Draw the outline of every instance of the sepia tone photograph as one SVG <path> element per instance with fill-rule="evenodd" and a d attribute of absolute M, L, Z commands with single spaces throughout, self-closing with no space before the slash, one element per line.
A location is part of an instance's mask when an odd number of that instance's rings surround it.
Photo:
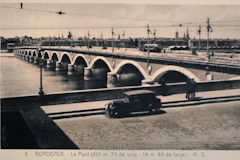
<path fill-rule="evenodd" d="M 83 0 L 78 2 L 38 2 L 24 1 L 4 2 L 0 3 L 0 30 L 1 46 L 0 55 L 1 69 L 0 78 L 1 118 L 1 150 L 26 149 L 110 150 L 220 150 L 240 150 L 240 11 L 240 4 L 229 3 L 159 3 L 155 1 L 145 2 L 141 1 L 87 1 Z"/>

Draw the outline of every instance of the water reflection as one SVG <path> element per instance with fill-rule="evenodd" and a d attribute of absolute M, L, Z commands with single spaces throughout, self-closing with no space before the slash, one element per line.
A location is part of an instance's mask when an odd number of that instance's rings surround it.
<path fill-rule="evenodd" d="M 1 57 L 1 84 L 0 82 L 1 88 L 1 98 L 6 97 L 13 97 L 18 96 L 38 94 L 39 88 L 40 74 L 40 70 L 38 65 L 37 65 L 15 57 Z M 44 66 L 43 71 L 43 89 L 45 93 L 49 93 L 60 92 L 75 90 L 89 89 L 100 88 L 106 88 L 106 81 L 84 81 L 83 75 L 76 74 L 74 75 L 68 75 L 66 71 L 56 71 L 53 69 L 45 68 Z"/>

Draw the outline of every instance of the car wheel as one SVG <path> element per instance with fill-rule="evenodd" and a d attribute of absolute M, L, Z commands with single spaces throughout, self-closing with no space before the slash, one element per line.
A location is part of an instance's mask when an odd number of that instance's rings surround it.
<path fill-rule="evenodd" d="M 149 107 L 149 112 L 150 114 L 154 113 L 155 110 L 152 104 L 150 104 Z"/>
<path fill-rule="evenodd" d="M 118 117 L 119 115 L 117 111 L 110 111 L 109 114 L 110 117 L 115 118 L 113 117 Z"/>

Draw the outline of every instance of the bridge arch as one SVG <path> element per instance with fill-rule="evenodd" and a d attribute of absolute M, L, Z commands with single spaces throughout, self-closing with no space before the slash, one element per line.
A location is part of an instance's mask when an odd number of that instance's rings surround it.
<path fill-rule="evenodd" d="M 31 56 L 32 52 L 31 54 L 31 49 L 28 53 L 29 56 Z"/>
<path fill-rule="evenodd" d="M 112 67 L 111 63 L 105 58 L 103 57 L 97 56 L 99 57 L 94 58 L 94 59 L 89 66 L 91 68 L 93 68 L 96 63 L 100 61 L 104 62 L 107 66 L 111 73 L 114 69 Z"/>
<path fill-rule="evenodd" d="M 121 62 L 120 62 L 116 68 L 115 67 L 114 73 L 116 73 L 116 74 L 126 65 L 131 65 L 135 67 L 135 68 L 139 70 L 139 71 L 146 80 L 148 77 L 148 75 L 145 71 L 140 64 L 132 60 L 125 60 Z"/>
<path fill-rule="evenodd" d="M 27 55 L 28 53 L 28 51 L 26 49 L 24 54 Z"/>
<path fill-rule="evenodd" d="M 66 51 L 65 53 L 64 53 L 60 56 L 59 61 L 61 62 L 65 60 L 68 61 L 69 64 L 72 64 L 71 57 Z"/>
<path fill-rule="evenodd" d="M 42 58 L 42 56 L 41 52 L 38 52 L 37 55 L 38 58 Z"/>
<path fill-rule="evenodd" d="M 88 66 L 89 66 L 87 59 L 84 55 L 80 54 L 79 54 L 75 57 L 74 58 L 72 63 L 73 65 L 77 63 L 78 63 L 79 58 L 80 59 L 83 60 L 87 67 Z"/>
<path fill-rule="evenodd" d="M 58 56 L 59 55 L 54 52 L 51 56 L 50 60 L 57 61 L 59 60 Z"/>
<path fill-rule="evenodd" d="M 43 58 L 45 59 L 49 59 L 50 57 L 48 52 L 44 52 Z"/>
<path fill-rule="evenodd" d="M 35 58 L 36 54 L 36 51 L 33 51 L 33 55 Z"/>
<path fill-rule="evenodd" d="M 169 65 L 170 66 L 166 66 L 159 69 L 153 74 L 151 79 L 154 81 L 156 81 L 162 77 L 162 76 L 168 72 L 173 71 L 178 72 L 182 74 L 188 78 L 194 79 L 196 82 L 200 82 L 201 80 L 194 74 L 188 70 L 182 67 L 177 66 L 173 66 Z"/>

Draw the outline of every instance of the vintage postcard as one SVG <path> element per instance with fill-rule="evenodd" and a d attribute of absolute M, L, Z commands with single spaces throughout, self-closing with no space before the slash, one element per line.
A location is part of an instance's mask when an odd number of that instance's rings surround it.
<path fill-rule="evenodd" d="M 6 160 L 18 157 L 22 159 L 164 159 L 169 160 L 192 159 L 197 160 L 204 159 L 223 158 L 224 154 L 231 159 L 238 159 L 240 146 L 240 14 L 240 2 L 233 0 L 208 1 L 202 0 L 197 1 L 183 0 L 175 1 L 137 0 L 127 1 L 99 0 L 89 1 L 85 0 L 75 1 L 14 1 L 1 0 L 0 7 L 0 32 L 1 44 L 0 57 L 1 65 L 0 86 L 1 108 L 1 157 Z"/>

